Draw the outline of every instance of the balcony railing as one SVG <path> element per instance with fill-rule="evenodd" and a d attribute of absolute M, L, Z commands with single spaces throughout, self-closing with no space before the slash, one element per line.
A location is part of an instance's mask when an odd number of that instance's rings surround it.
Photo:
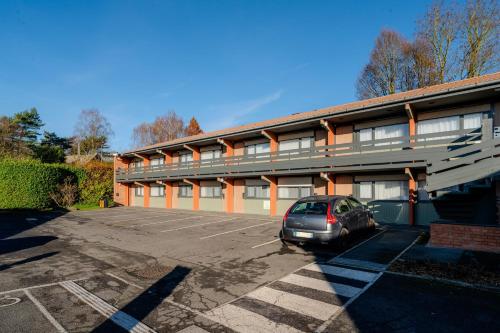
<path fill-rule="evenodd" d="M 179 179 L 192 177 L 197 178 L 209 178 L 229 176 L 247 176 L 266 174 L 281 174 L 334 171 L 355 171 L 388 169 L 425 166 L 428 159 L 441 153 L 480 142 L 482 134 L 478 131 L 464 130 L 375 140 L 313 147 L 309 149 L 300 149 L 248 155 L 226 157 L 215 159 L 194 161 L 185 163 L 175 163 L 116 170 L 116 181 L 127 181 Z"/>

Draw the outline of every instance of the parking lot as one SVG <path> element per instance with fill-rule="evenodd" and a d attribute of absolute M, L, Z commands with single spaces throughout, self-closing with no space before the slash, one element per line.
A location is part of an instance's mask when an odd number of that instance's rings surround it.
<path fill-rule="evenodd" d="M 0 253 L 1 264 L 0 271 L 0 331 L 11 332 L 45 331 L 50 332 L 127 331 L 142 332 L 146 331 L 173 332 L 184 330 L 229 331 L 232 323 L 218 318 L 218 311 L 225 311 L 228 306 L 242 313 L 251 313 L 242 305 L 237 308 L 229 304 L 236 301 L 245 302 L 241 297 L 259 288 L 282 278 L 312 262 L 325 262 L 336 255 L 333 247 L 315 246 L 305 248 L 283 246 L 278 237 L 282 219 L 259 216 L 174 210 L 130 208 L 114 208 L 104 210 L 75 212 L 2 215 Z M 320 325 L 321 321 L 314 317 L 313 323 L 300 323 L 302 329 L 310 330 Z M 255 294 L 256 301 L 248 307 L 262 305 Z"/>

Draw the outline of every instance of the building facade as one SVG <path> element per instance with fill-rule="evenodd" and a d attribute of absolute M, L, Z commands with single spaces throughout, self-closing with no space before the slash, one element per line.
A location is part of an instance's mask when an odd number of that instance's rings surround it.
<path fill-rule="evenodd" d="M 497 174 L 500 169 L 499 139 L 495 139 L 495 130 L 500 129 L 500 72 L 479 77 L 293 115 L 174 140 L 126 152 L 115 157 L 115 202 L 127 206 L 156 207 L 272 215 L 281 215 L 299 198 L 315 194 L 354 195 L 369 206 L 378 222 L 398 224 L 424 225 L 453 213 L 454 208 L 447 207 L 444 198 L 455 195 L 473 199 L 465 205 L 474 210 L 482 204 L 483 196 L 493 203 L 483 209 L 484 216 L 472 215 L 472 219 L 497 220 Z"/>

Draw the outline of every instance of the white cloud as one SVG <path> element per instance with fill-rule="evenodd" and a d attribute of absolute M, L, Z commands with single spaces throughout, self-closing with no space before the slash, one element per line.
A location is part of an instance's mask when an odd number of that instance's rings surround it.
<path fill-rule="evenodd" d="M 207 122 L 205 126 L 208 131 L 240 125 L 244 118 L 249 115 L 258 111 L 265 106 L 274 102 L 280 99 L 284 92 L 283 88 L 273 92 L 273 93 L 253 99 L 249 100 L 226 104 L 215 106 L 209 108 L 210 113 L 216 114 L 217 118 L 211 118 L 209 122 Z"/>

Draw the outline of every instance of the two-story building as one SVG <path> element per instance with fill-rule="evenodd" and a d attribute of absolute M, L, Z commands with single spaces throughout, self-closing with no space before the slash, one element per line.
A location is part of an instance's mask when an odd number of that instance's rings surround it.
<path fill-rule="evenodd" d="M 499 140 L 494 137 L 500 127 L 500 72 L 483 76 L 326 108 L 168 141 L 126 152 L 115 158 L 115 202 L 127 206 L 156 207 L 274 215 L 283 215 L 290 205 L 299 198 L 315 194 L 354 195 L 369 206 L 378 222 L 417 225 L 423 225 L 442 219 L 482 224 L 497 220 L 496 212 L 500 189 L 496 174 L 500 169 Z"/>

